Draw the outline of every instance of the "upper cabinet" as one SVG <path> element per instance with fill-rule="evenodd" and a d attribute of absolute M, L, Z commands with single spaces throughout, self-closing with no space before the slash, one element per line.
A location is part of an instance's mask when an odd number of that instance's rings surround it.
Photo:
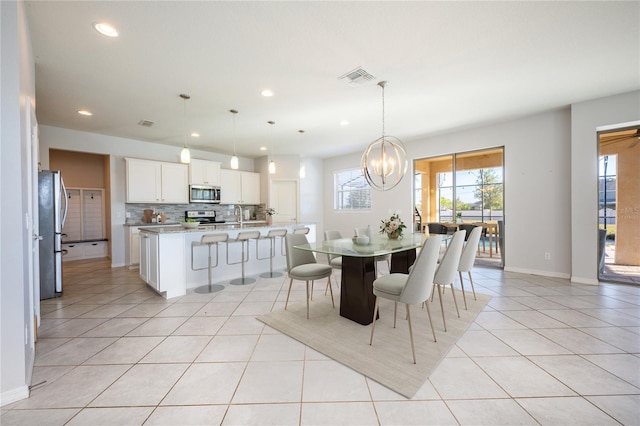
<path fill-rule="evenodd" d="M 240 204 L 255 205 L 260 204 L 260 174 L 251 172 L 222 169 L 220 173 L 221 199 L 221 204 Z"/>
<path fill-rule="evenodd" d="M 189 183 L 193 185 L 203 185 L 220 186 L 220 179 L 221 163 L 212 161 L 197 159 L 191 159 L 189 167 Z"/>
<path fill-rule="evenodd" d="M 126 158 L 126 203 L 153 203 L 176 204 L 188 204 L 189 200 L 188 195 L 188 165 L 176 163 L 169 163 L 146 160 Z"/>

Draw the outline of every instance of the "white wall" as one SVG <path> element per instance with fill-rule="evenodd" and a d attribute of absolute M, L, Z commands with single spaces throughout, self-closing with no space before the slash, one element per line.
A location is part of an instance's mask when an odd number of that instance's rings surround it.
<path fill-rule="evenodd" d="M 27 145 L 26 98 L 35 99 L 34 66 L 23 2 L 1 1 L 0 6 L 0 49 L 2 68 L 0 79 L 2 93 L 0 115 L 1 140 L 0 155 L 0 318 L 1 325 L 0 362 L 0 406 L 27 397 L 33 362 L 33 337 L 30 330 L 31 303 L 28 285 L 31 229 L 27 227 L 27 180 Z"/>
<path fill-rule="evenodd" d="M 507 122 L 465 130 L 405 143 L 410 159 L 424 158 L 455 152 L 463 152 L 495 147 L 505 146 L 505 270 L 509 270 L 553 276 L 569 277 L 571 272 L 570 239 L 570 114 L 568 109 L 562 109 Z M 353 213 L 334 212 L 333 207 L 333 172 L 360 166 L 360 152 L 347 156 L 342 156 L 326 160 L 324 166 L 324 229 L 338 229 L 345 236 L 353 235 L 353 227 L 370 224 L 378 229 L 381 220 L 395 210 L 400 210 L 402 218 L 408 226 L 412 222 L 413 202 L 413 183 L 409 172 L 397 187 L 385 192 L 373 191 L 371 212 Z M 552 253 L 552 261 L 544 261 L 544 252 Z M 542 205 L 545 216 L 538 215 Z"/>
<path fill-rule="evenodd" d="M 571 224 L 572 234 L 572 281 L 593 284 L 597 284 L 597 227 L 598 186 L 597 182 L 598 164 L 598 144 L 596 129 L 601 126 L 640 120 L 640 91 L 639 91 L 578 103 L 572 106 L 571 133 L 572 171 L 571 175 L 572 189 L 571 199 L 572 203 Z"/>
<path fill-rule="evenodd" d="M 125 214 L 125 157 L 143 158 L 160 161 L 179 162 L 179 154 L 181 148 L 162 144 L 158 144 L 79 131 L 49 126 L 40 126 L 40 157 L 43 170 L 49 167 L 49 148 L 93 153 L 97 154 L 110 155 L 111 197 L 111 228 L 109 238 L 111 242 L 112 254 L 112 266 L 124 266 L 125 262 L 124 255 L 125 233 L 123 225 L 126 221 Z M 197 158 L 222 162 L 222 168 L 229 168 L 230 156 L 195 150 L 191 149 L 192 158 Z M 250 171 L 254 170 L 253 160 L 240 157 L 240 169 Z"/>

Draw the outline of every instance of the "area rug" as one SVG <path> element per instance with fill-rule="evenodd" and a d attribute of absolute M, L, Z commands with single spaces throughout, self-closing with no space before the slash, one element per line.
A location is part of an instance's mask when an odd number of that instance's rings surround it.
<path fill-rule="evenodd" d="M 456 291 L 461 318 L 457 318 L 451 293 L 447 292 L 444 298 L 444 304 L 447 332 L 443 331 L 443 322 L 437 295 L 430 305 L 437 341 L 433 341 L 426 310 L 416 306 L 410 307 L 416 353 L 417 364 L 413 364 L 404 304 L 398 306 L 397 328 L 393 329 L 393 302 L 380 300 L 380 318 L 376 323 L 373 345 L 369 345 L 371 325 L 364 326 L 340 316 L 337 297 L 335 310 L 331 307 L 330 297 L 317 297 L 310 303 L 310 320 L 306 319 L 306 303 L 290 304 L 287 310 L 281 310 L 258 316 L 257 319 L 325 355 L 357 371 L 407 398 L 412 398 L 429 376 L 490 300 L 490 296 L 477 294 L 477 300 L 473 300 L 473 295 L 467 291 L 468 310 L 464 309 L 461 291 Z"/>

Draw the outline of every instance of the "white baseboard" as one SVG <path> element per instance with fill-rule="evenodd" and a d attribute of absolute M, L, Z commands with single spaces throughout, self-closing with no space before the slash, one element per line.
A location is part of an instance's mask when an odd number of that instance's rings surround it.
<path fill-rule="evenodd" d="M 577 277 L 573 276 L 572 278 L 571 276 L 571 282 L 574 283 L 584 284 L 591 285 L 599 285 L 599 281 L 593 279 L 581 277 Z"/>
<path fill-rule="evenodd" d="M 558 278 L 569 279 L 571 278 L 570 274 L 540 270 L 535 270 L 522 268 L 512 267 L 508 267 L 504 266 L 504 271 L 534 275 L 549 277 Z"/>
<path fill-rule="evenodd" d="M 118 263 L 112 263 L 111 267 L 114 268 L 122 267 L 126 266 L 124 262 L 120 262 Z"/>
<path fill-rule="evenodd" d="M 4 406 L 9 404 L 29 397 L 29 387 L 25 385 L 11 390 L 0 393 L 0 406 Z"/>

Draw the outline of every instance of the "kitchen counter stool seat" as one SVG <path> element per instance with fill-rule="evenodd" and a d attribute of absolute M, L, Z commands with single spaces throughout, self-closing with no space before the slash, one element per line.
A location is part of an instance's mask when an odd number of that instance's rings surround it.
<path fill-rule="evenodd" d="M 276 238 L 281 238 L 281 246 L 283 245 L 282 241 L 287 233 L 287 229 L 270 229 L 266 236 L 259 238 L 262 239 L 270 239 L 270 254 L 268 257 L 260 258 L 258 254 L 258 242 L 256 242 L 256 259 L 260 260 L 269 259 L 270 263 L 270 271 L 260 274 L 260 277 L 266 278 L 270 278 L 279 277 L 283 274 L 279 272 L 273 272 L 273 261 L 275 254 Z"/>
<path fill-rule="evenodd" d="M 229 284 L 236 285 L 241 285 L 255 283 L 255 278 L 245 278 L 245 264 L 249 259 L 249 242 L 252 238 L 256 240 L 260 238 L 260 231 L 244 231 L 246 232 L 241 232 L 237 235 L 236 239 L 227 241 L 227 244 L 240 243 L 242 246 L 241 260 L 236 262 L 229 262 L 229 251 L 227 248 L 227 264 L 230 265 L 241 264 L 241 277 L 231 280 Z"/>
<path fill-rule="evenodd" d="M 203 294 L 217 292 L 223 290 L 225 286 L 218 284 L 212 284 L 212 268 L 218 267 L 218 245 L 219 243 L 228 241 L 228 234 L 224 233 L 225 234 L 205 234 L 202 236 L 200 241 L 196 241 L 192 243 L 191 269 L 195 271 L 204 269 L 206 268 L 194 268 L 194 249 L 198 247 L 207 246 L 208 250 L 208 262 L 207 266 L 208 274 L 208 285 L 201 286 L 195 289 L 195 292 Z M 215 246 L 216 251 L 215 258 L 215 265 L 212 261 L 212 247 Z"/>

